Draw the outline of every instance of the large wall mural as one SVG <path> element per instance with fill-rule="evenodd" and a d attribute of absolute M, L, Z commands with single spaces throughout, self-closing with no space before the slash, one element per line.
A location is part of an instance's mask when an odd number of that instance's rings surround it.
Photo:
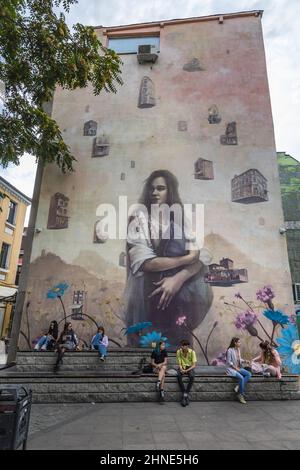
<path fill-rule="evenodd" d="M 138 64 L 131 56 L 124 55 L 123 86 L 115 96 L 104 94 L 93 96 L 89 89 L 72 92 L 58 88 L 54 96 L 53 112 L 76 159 L 75 172 L 62 176 L 54 166 L 46 166 L 39 205 L 37 225 L 41 230 L 35 235 L 20 346 L 26 348 L 55 319 L 62 324 L 68 316 L 86 348 L 98 323 L 105 327 L 114 346 L 136 346 L 150 344 L 153 338 L 166 337 L 173 348 L 181 339 L 188 338 L 198 350 L 200 362 L 208 363 L 221 357 L 232 336 L 242 335 L 245 353 L 257 353 L 258 336 L 249 333 L 249 325 L 255 323 L 260 305 L 255 304 L 252 297 L 265 286 L 272 285 L 278 299 L 277 310 L 288 316 L 292 313 L 292 296 L 285 238 L 278 232 L 283 223 L 271 108 L 259 17 L 226 19 L 226 31 L 218 22 L 174 24 L 160 30 L 161 45 L 159 59 L 155 64 Z M 174 214 L 158 223 L 151 213 L 151 205 L 170 208 L 175 202 L 183 209 L 183 232 L 178 238 L 178 220 Z M 109 209 L 116 224 L 114 235 L 107 233 L 106 213 Z M 276 332 L 269 331 L 270 321 L 264 314 L 258 319 L 269 336 L 276 338 Z M 54 286 L 65 286 L 62 301 L 47 296 L 47 292 L 60 292 Z M 202 235 L 200 245 L 195 245 L 195 223 Z M 234 55 L 227 53 L 237 44 Z"/>

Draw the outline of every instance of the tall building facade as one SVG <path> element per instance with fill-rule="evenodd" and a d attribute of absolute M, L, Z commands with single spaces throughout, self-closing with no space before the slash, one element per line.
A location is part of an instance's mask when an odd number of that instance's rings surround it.
<path fill-rule="evenodd" d="M 237 290 L 249 301 L 256 301 L 256 292 L 265 285 L 272 285 L 276 293 L 276 307 L 289 313 L 293 305 L 291 282 L 285 237 L 278 230 L 284 224 L 261 20 L 261 10 L 232 14 L 113 27 L 96 27 L 95 31 L 103 43 L 121 55 L 123 84 L 115 95 L 103 93 L 94 97 L 91 88 L 73 91 L 56 88 L 53 104 L 53 114 L 76 160 L 74 173 L 63 175 L 55 165 L 47 166 L 44 173 L 38 211 L 37 226 L 39 230 L 34 239 L 27 296 L 30 306 L 31 337 L 37 334 L 54 319 L 63 320 L 60 301 L 47 297 L 47 291 L 57 284 L 67 284 L 63 297 L 66 312 L 79 336 L 87 339 L 93 335 L 93 325 L 84 314 L 104 325 L 110 337 L 122 345 L 128 344 L 123 328 L 140 321 L 151 321 L 156 332 L 167 336 L 173 345 L 188 332 L 175 324 L 179 317 L 185 316 L 190 329 L 205 343 L 211 329 L 216 324 L 209 347 L 211 358 L 227 347 L 231 337 L 237 334 L 234 323 L 238 311 L 234 304 Z M 182 202 L 193 206 L 190 215 L 204 213 L 200 221 L 205 249 L 200 252 L 201 266 L 195 275 L 178 287 L 173 278 L 169 280 L 175 293 L 171 305 L 163 311 L 148 300 L 156 280 L 145 272 L 145 260 L 157 253 L 150 245 L 136 247 L 135 242 L 126 244 L 126 228 L 129 218 L 121 196 L 126 196 L 128 207 L 142 200 L 145 180 L 159 192 L 164 185 L 169 195 L 179 181 L 177 192 Z M 108 235 L 103 224 L 103 203 L 114 207 L 117 224 L 117 232 Z M 170 244 L 160 256 L 184 255 L 180 247 Z M 81 298 L 82 308 L 77 323 L 74 314 L 74 299 Z M 157 170 L 168 170 L 169 183 L 161 176 L 150 182 L 149 175 L 163 175 Z M 247 347 L 256 352 L 256 338 L 250 338 Z M 204 212 L 197 212 L 194 205 L 200 205 Z M 233 192 L 237 185 L 239 197 Z"/>
<path fill-rule="evenodd" d="M 300 309 L 300 162 L 284 152 L 278 152 L 278 160 L 281 189 L 286 233 L 288 253 L 292 280 L 295 305 Z"/>
<path fill-rule="evenodd" d="M 31 203 L 31 199 L 25 195 L 0 176 L 0 191 L 1 195 L 0 202 L 0 246 L 1 250 L 0 255 L 0 337 L 7 337 L 9 333 L 12 317 L 12 311 L 17 290 L 17 285 L 16 280 L 19 262 L 19 256 L 23 232 L 24 222 L 27 208 Z"/>

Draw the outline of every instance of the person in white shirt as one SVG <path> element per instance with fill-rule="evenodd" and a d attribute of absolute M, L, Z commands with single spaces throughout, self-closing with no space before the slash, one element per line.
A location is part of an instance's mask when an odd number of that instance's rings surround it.
<path fill-rule="evenodd" d="M 104 327 L 100 326 L 97 331 L 96 335 L 93 336 L 91 343 L 92 349 L 94 349 L 99 352 L 100 360 L 104 362 L 107 356 L 108 338 L 105 334 L 105 332 Z"/>

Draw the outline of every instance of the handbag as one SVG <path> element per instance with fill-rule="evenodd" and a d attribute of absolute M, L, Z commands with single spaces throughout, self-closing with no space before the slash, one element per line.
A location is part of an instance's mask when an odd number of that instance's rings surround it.
<path fill-rule="evenodd" d="M 151 373 L 153 372 L 153 368 L 151 364 L 148 364 L 144 366 L 142 370 L 143 373 Z"/>

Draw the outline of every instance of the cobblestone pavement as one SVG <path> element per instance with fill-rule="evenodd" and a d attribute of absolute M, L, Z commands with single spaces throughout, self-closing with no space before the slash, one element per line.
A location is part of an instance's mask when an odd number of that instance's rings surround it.
<path fill-rule="evenodd" d="M 184 409 L 177 403 L 119 403 L 97 404 L 53 404 L 32 406 L 28 444 L 27 449 L 58 449 L 73 450 L 78 449 L 115 450 L 160 449 L 187 450 L 255 449 L 300 449 L 300 402 L 249 402 L 246 406 L 235 402 L 192 403 Z"/>

